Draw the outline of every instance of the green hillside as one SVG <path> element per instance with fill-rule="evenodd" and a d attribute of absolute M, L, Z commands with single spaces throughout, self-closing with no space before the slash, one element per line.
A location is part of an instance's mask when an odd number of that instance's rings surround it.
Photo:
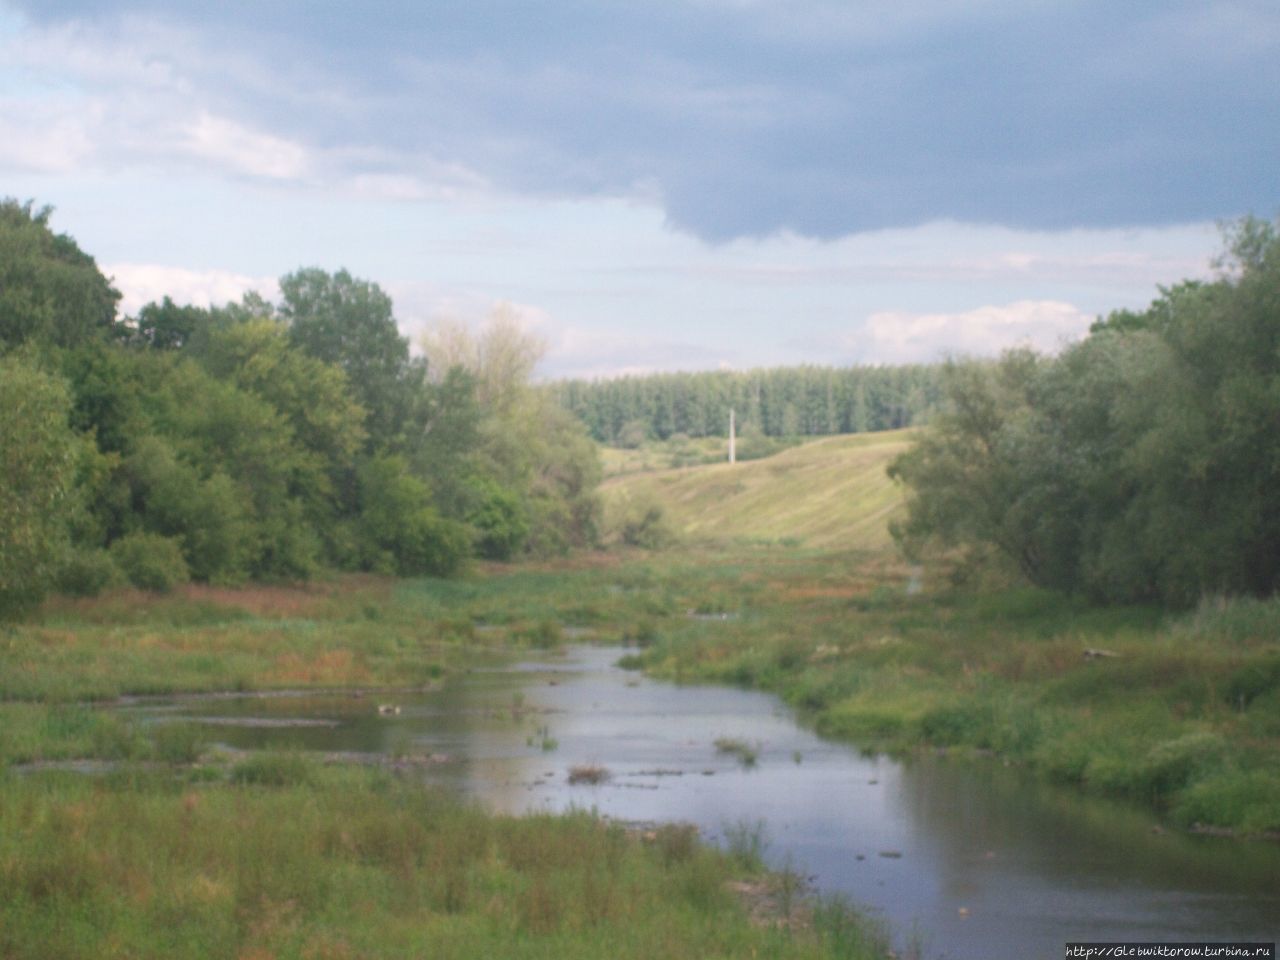
<path fill-rule="evenodd" d="M 765 459 L 735 464 L 724 463 L 616 476 L 606 481 L 602 490 L 609 508 L 655 499 L 662 504 L 668 522 L 680 535 L 696 540 L 795 540 L 808 547 L 876 549 L 890 544 L 887 521 L 903 501 L 900 492 L 884 473 L 888 462 L 910 445 L 911 430 L 821 438 Z"/>

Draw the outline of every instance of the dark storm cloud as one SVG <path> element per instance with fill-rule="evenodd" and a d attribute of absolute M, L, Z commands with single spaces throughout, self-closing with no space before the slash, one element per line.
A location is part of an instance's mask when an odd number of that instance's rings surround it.
<path fill-rule="evenodd" d="M 1044 2 L 928 3 L 600 2 L 315 3 L 209 0 L 102 3 L 45 0 L 18 5 L 31 23 L 124 37 L 155 21 L 192 42 L 173 66 L 220 115 L 348 160 L 352 173 L 416 174 L 422 157 L 472 170 L 500 189 L 536 195 L 641 195 L 655 197 L 674 226 L 712 240 L 787 230 L 819 238 L 945 219 L 1042 229 L 1164 224 L 1276 211 L 1280 202 L 1280 8 L 1273 2 Z"/>

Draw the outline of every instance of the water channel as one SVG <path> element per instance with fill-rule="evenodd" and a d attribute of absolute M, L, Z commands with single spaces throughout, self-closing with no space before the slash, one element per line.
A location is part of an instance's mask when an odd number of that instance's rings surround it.
<path fill-rule="evenodd" d="M 729 688 L 670 685 L 617 669 L 618 649 L 575 646 L 557 657 L 466 672 L 433 691 L 377 698 L 352 695 L 188 698 L 139 701 L 124 708 L 151 720 L 190 719 L 215 726 L 214 739 L 236 749 L 288 746 L 361 758 L 387 753 L 418 757 L 414 772 L 508 813 L 589 808 L 622 821 L 691 821 L 712 841 L 762 828 L 768 861 L 803 873 L 822 891 L 839 891 L 885 919 L 900 945 L 915 938 L 926 957 L 956 960 L 1058 960 L 1067 941 L 1274 941 L 1280 931 L 1280 844 L 1190 835 L 1160 828 L 1153 814 L 1041 783 L 996 763 L 927 758 L 901 763 L 821 739 L 801 725 L 772 696 Z M 599 785 L 569 784 L 572 766 L 601 765 L 611 776 Z M 753 764 L 715 746 L 727 737 L 759 751 Z"/>

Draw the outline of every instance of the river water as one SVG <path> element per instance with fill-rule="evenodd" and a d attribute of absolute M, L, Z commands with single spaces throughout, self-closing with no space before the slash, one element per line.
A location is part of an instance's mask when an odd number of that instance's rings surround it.
<path fill-rule="evenodd" d="M 929 757 L 902 763 L 821 739 L 798 723 L 774 696 L 728 688 L 665 684 L 616 668 L 619 650 L 583 646 L 543 660 L 473 670 L 430 692 L 374 698 L 347 695 L 173 699 L 138 703 L 126 708 L 151 718 L 192 720 L 213 725 L 214 739 L 241 750 L 280 746 L 364 756 L 389 753 L 429 759 L 410 765 L 415 772 L 507 813 L 587 808 L 623 821 L 691 821 L 712 841 L 762 837 L 770 864 L 794 869 L 824 892 L 840 892 L 887 921 L 899 946 L 915 941 L 926 956 L 962 960 L 1057 960 L 1072 941 L 1274 941 L 1280 931 L 1280 843 L 1185 835 L 1162 827 L 1151 813 L 1044 784 L 998 763 Z M 570 784 L 568 771 L 578 765 L 601 765 L 610 777 L 598 785 Z M 753 764 L 715 745 L 728 737 L 758 753 Z"/>

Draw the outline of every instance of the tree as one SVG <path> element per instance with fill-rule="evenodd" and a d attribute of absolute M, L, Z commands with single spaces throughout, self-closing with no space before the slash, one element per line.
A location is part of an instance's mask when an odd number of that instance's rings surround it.
<path fill-rule="evenodd" d="M 946 379 L 948 404 L 915 447 L 892 464 L 891 473 L 909 487 L 907 516 L 893 530 L 906 551 L 917 554 L 931 543 L 973 554 L 995 548 L 1032 582 L 1109 601 L 1161 600 L 1170 605 L 1188 605 L 1206 594 L 1238 592 L 1267 595 L 1280 589 L 1280 359 L 1280 237 L 1272 226 L 1247 219 L 1228 231 L 1223 273 L 1213 282 L 1189 282 L 1164 290 L 1146 311 L 1115 314 L 1053 360 L 1014 351 L 995 364 L 952 365 Z"/>
<path fill-rule="evenodd" d="M 345 269 L 332 275 L 318 268 L 306 268 L 287 275 L 280 280 L 283 301 L 277 312 L 287 325 L 290 342 L 314 358 L 342 369 L 367 416 L 365 426 L 372 449 L 385 451 L 402 448 L 406 426 L 419 400 L 425 373 L 410 357 L 408 341 L 400 335 L 390 298 L 374 283 L 353 278 Z"/>
<path fill-rule="evenodd" d="M 67 347 L 108 334 L 114 329 L 119 294 L 99 271 L 93 258 L 80 250 L 71 236 L 54 233 L 49 225 L 52 207 L 33 210 L 32 202 L 0 201 L 0 342 L 12 345 L 33 341 Z"/>
<path fill-rule="evenodd" d="M 132 339 L 141 344 L 154 349 L 171 350 L 181 349 L 205 328 L 211 324 L 213 311 L 196 306 L 176 304 L 166 295 L 161 303 L 149 303 L 140 309 L 134 321 Z"/>
<path fill-rule="evenodd" d="M 463 370 L 476 386 L 476 400 L 480 414 L 469 488 L 486 493 L 472 497 L 464 514 L 476 525 L 479 544 L 514 553 L 513 535 L 519 535 L 526 550 L 538 553 L 554 553 L 596 541 L 599 507 L 594 490 L 600 479 L 599 460 L 581 422 L 558 405 L 551 394 L 533 387 L 529 381 L 546 345 L 538 338 L 522 329 L 509 308 L 499 308 L 477 334 L 458 324 L 441 325 L 424 337 L 423 344 L 433 376 L 445 383 L 453 371 Z M 503 532 L 501 539 L 492 537 L 497 528 Z"/>
<path fill-rule="evenodd" d="M 15 616 L 38 602 L 53 581 L 68 547 L 67 516 L 72 504 L 78 440 L 68 425 L 70 398 L 65 382 L 42 371 L 21 356 L 0 357 L 0 440 L 0 618 Z"/>
<path fill-rule="evenodd" d="M 471 545 L 467 531 L 462 525 L 440 517 L 431 503 L 429 490 L 423 482 L 412 475 L 401 458 L 394 456 L 380 456 L 368 460 L 360 469 L 362 507 L 359 536 L 366 569 L 406 576 L 447 576 L 457 572 L 468 556 Z"/>
<path fill-rule="evenodd" d="M 366 443 L 366 411 L 357 403 L 343 369 L 307 354 L 292 346 L 279 322 L 265 318 L 245 320 L 210 332 L 200 353 L 202 367 L 219 379 L 227 381 L 269 403 L 288 425 L 299 450 L 291 490 L 306 503 L 309 516 L 322 534 L 343 510 L 354 510 L 354 474 L 358 455 Z"/>

